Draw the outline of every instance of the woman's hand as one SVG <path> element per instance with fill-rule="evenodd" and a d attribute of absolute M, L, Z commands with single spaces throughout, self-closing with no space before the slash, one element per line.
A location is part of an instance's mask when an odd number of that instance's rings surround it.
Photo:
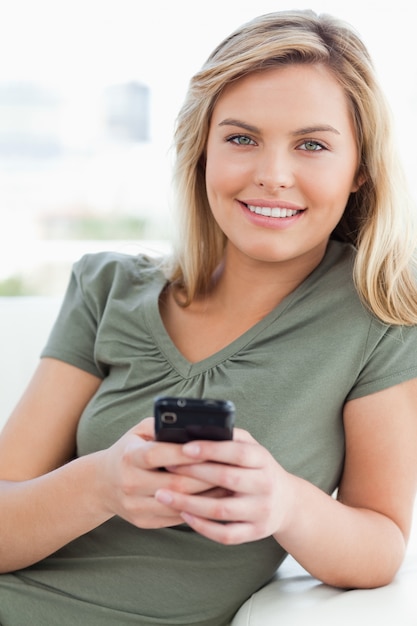
<path fill-rule="evenodd" d="M 156 501 L 173 509 L 196 531 L 209 538 L 224 544 L 237 544 L 257 540 L 273 534 L 280 530 L 285 523 L 294 497 L 290 476 L 274 459 L 268 451 L 259 444 L 246 431 L 235 429 L 235 440 L 228 442 L 199 441 L 185 444 L 182 448 L 182 454 L 190 459 L 194 459 L 194 464 L 168 468 L 171 473 L 192 478 L 216 485 L 224 490 L 223 497 L 213 497 L 209 494 L 201 494 L 195 495 L 164 487 L 159 488 L 155 495 Z"/>
<path fill-rule="evenodd" d="M 161 528 L 175 525 L 185 522 L 176 509 L 156 500 L 154 496 L 157 490 L 166 490 L 181 494 L 191 494 L 210 491 L 213 485 L 202 478 L 172 473 L 160 469 L 172 465 L 180 468 L 185 462 L 195 464 L 195 460 L 184 452 L 180 444 L 154 442 L 154 418 L 147 418 L 129 431 L 108 449 L 101 452 L 102 457 L 100 466 L 101 478 L 102 498 L 108 511 L 141 528 Z M 220 495 L 218 491 L 214 490 L 214 494 Z"/>

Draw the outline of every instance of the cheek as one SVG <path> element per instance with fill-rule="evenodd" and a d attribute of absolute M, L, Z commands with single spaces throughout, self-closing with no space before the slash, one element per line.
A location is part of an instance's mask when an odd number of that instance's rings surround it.
<path fill-rule="evenodd" d="M 206 168 L 206 185 L 208 193 L 214 195 L 231 194 L 235 194 L 245 187 L 250 179 L 250 173 L 248 165 L 243 158 L 237 160 L 225 155 L 223 150 L 215 149 L 209 149 L 207 153 Z"/>
<path fill-rule="evenodd" d="M 227 164 L 218 162 L 212 162 L 211 164 L 207 164 L 206 169 L 206 185 L 208 197 L 213 197 L 213 198 L 231 193 L 233 189 L 235 177 L 234 177 L 230 167 Z"/>
<path fill-rule="evenodd" d="M 346 204 L 354 185 L 354 173 L 347 172 L 345 167 L 341 167 L 335 169 L 318 172 L 304 180 L 311 201 L 315 204 L 327 206 L 331 208 L 343 210 Z"/>

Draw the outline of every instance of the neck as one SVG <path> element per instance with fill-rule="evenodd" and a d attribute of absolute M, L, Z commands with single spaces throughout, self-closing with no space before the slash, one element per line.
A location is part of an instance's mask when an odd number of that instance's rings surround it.
<path fill-rule="evenodd" d="M 233 246 L 228 246 L 224 260 L 215 277 L 212 291 L 208 299 L 216 300 L 229 310 L 236 309 L 248 312 L 252 311 L 254 315 L 261 317 L 274 308 L 287 296 L 295 290 L 320 263 L 324 255 L 324 250 L 317 251 L 317 255 L 307 258 L 274 263 L 270 262 L 261 262 L 242 256 Z"/>

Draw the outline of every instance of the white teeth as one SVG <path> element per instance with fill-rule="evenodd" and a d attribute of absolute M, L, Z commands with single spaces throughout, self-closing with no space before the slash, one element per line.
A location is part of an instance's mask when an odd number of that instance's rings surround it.
<path fill-rule="evenodd" d="M 276 208 L 263 207 L 250 205 L 247 205 L 250 211 L 255 213 L 261 215 L 269 217 L 280 218 L 290 217 L 296 215 L 299 211 L 290 209 L 280 208 L 276 207 Z"/>

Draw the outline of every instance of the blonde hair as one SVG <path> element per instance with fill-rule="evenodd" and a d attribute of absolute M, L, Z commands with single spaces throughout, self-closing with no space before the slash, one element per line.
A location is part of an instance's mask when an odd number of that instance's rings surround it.
<path fill-rule="evenodd" d="M 185 306 L 209 289 L 214 272 L 223 258 L 226 242 L 225 237 L 212 216 L 206 193 L 204 154 L 212 112 L 218 98 L 227 85 L 251 73 L 272 67 L 294 63 L 324 64 L 331 70 L 343 89 L 350 105 L 356 133 L 359 158 L 359 175 L 364 182 L 358 190 L 350 195 L 343 217 L 331 237 L 351 244 L 357 248 L 354 278 L 359 295 L 372 312 L 386 324 L 417 324 L 417 289 L 413 273 L 415 242 L 413 213 L 398 158 L 395 153 L 389 109 L 376 79 L 371 59 L 361 39 L 349 25 L 329 15 L 317 15 L 311 11 L 286 11 L 261 16 L 244 25 L 229 36 L 214 50 L 201 70 L 191 80 L 187 96 L 178 117 L 175 136 L 176 162 L 174 173 L 181 230 L 169 278 L 183 289 Z"/>

